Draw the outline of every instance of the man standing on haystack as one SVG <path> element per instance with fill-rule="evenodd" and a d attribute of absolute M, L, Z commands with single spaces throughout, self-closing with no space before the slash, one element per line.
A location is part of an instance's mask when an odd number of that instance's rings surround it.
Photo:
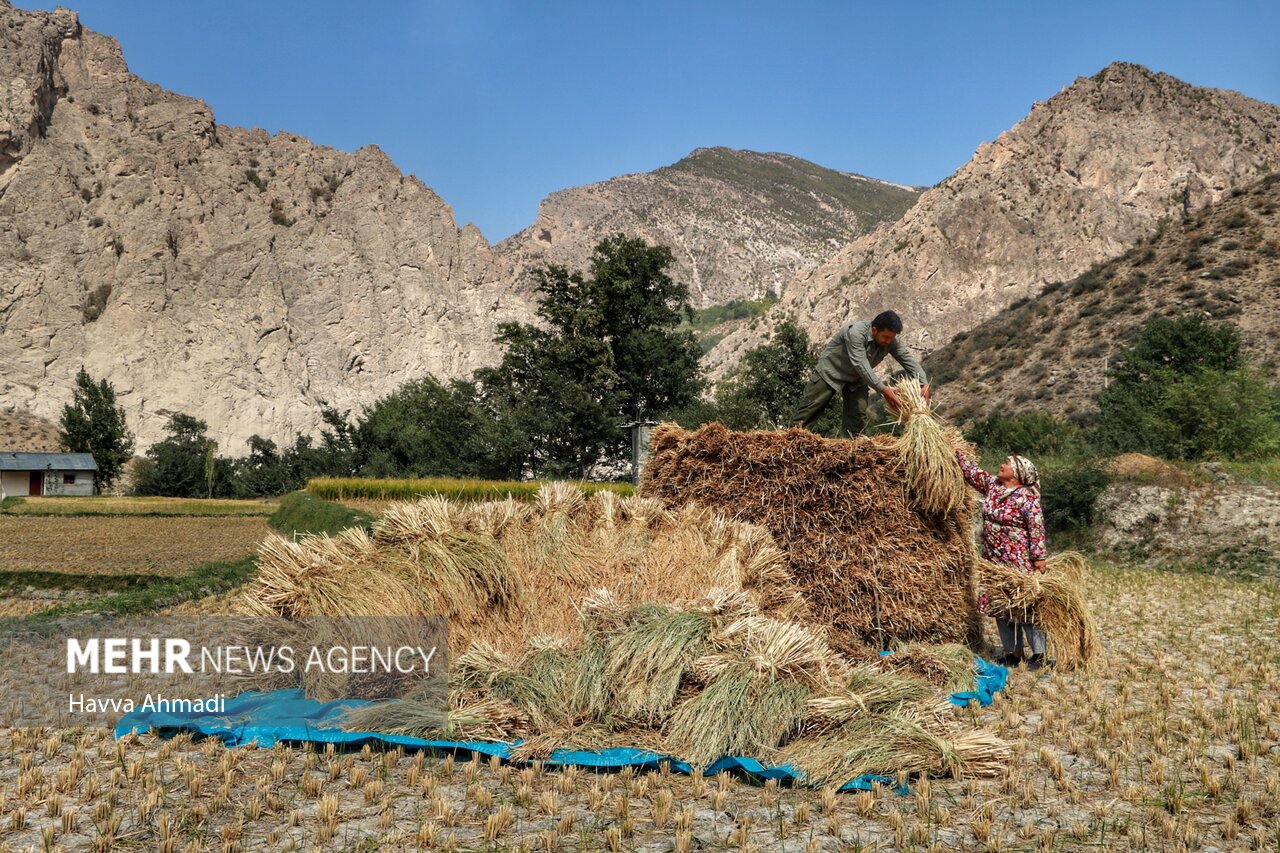
<path fill-rule="evenodd" d="M 919 359 L 897 338 L 903 327 L 901 319 L 895 311 L 884 311 L 870 321 L 854 321 L 843 326 L 826 345 L 805 388 L 792 420 L 797 425 L 812 429 L 837 391 L 843 394 L 840 437 L 851 437 L 861 434 L 867 424 L 869 389 L 876 389 L 891 407 L 898 407 L 897 393 L 877 375 L 874 368 L 888 355 L 892 355 L 906 374 L 914 376 L 922 385 L 925 399 L 931 397 L 926 374 Z"/>

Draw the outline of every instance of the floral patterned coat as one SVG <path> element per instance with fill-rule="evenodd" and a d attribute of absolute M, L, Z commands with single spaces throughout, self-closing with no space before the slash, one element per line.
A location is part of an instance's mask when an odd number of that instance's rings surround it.
<path fill-rule="evenodd" d="M 1047 559 L 1047 541 L 1040 497 L 1036 489 L 1025 487 L 1006 488 L 997 479 L 957 452 L 956 456 L 967 482 L 984 496 L 981 512 L 983 523 L 983 558 L 1028 572 L 1032 571 L 1034 562 Z M 979 594 L 979 607 L 985 612 L 986 596 Z"/>

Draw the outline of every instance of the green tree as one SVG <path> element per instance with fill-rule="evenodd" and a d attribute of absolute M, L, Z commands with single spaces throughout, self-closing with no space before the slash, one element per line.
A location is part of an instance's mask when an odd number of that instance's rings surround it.
<path fill-rule="evenodd" d="M 791 319 L 787 319 L 774 329 L 766 342 L 751 349 L 716 387 L 713 410 L 716 419 L 733 429 L 761 429 L 787 426 L 801 395 L 805 383 L 816 363 L 817 351 L 811 344 L 808 334 Z M 838 398 L 833 408 L 838 410 Z"/>
<path fill-rule="evenodd" d="M 231 493 L 236 497 L 278 496 L 298 488 L 305 484 L 305 478 L 297 478 L 288 449 L 283 455 L 274 441 L 255 434 L 248 440 L 249 454 L 245 457 L 230 461 L 230 479 L 232 483 Z"/>
<path fill-rule="evenodd" d="M 123 408 L 116 405 L 115 389 L 105 378 L 95 382 L 82 366 L 76 377 L 72 403 L 64 406 L 59 433 L 59 442 L 64 451 L 92 454 L 98 467 L 95 477 L 95 491 L 100 492 L 107 490 L 116 482 L 126 462 L 131 458 L 134 448 L 134 436 L 128 431 Z"/>
<path fill-rule="evenodd" d="M 509 454 L 524 453 L 523 469 L 530 473 L 585 477 L 599 462 L 624 458 L 627 438 L 618 425 L 623 421 L 656 416 L 691 403 L 701 388 L 698 345 L 692 333 L 675 328 L 690 315 L 687 286 L 673 281 L 665 270 L 674 262 L 670 250 L 619 234 L 599 242 L 590 260 L 590 276 L 551 264 L 535 272 L 540 325 L 511 323 L 501 325 L 496 339 L 506 350 L 499 366 L 476 371 L 478 394 L 490 412 L 522 439 L 507 448 Z"/>
<path fill-rule="evenodd" d="M 675 419 L 688 428 L 708 422 L 718 421 L 735 430 L 770 429 L 790 426 L 790 419 L 817 360 L 819 349 L 811 343 L 806 331 L 791 319 L 786 319 L 775 328 L 766 342 L 749 350 L 742 359 L 718 384 L 711 401 L 700 400 L 678 412 Z M 818 433 L 833 434 L 838 424 L 841 401 L 838 393 L 816 426 Z"/>
<path fill-rule="evenodd" d="M 216 444 L 206 436 L 207 425 L 204 421 L 183 413 L 174 413 L 170 418 L 167 426 L 168 436 L 148 449 L 145 457 L 139 465 L 134 490 L 135 494 L 180 497 L 199 497 L 212 495 L 217 484 L 220 466 L 210 460 L 216 449 Z"/>
<path fill-rule="evenodd" d="M 996 412 L 973 424 L 965 433 L 965 438 L 980 447 L 984 452 L 1004 454 L 1066 456 L 1085 452 L 1086 446 L 1079 425 L 1060 419 L 1048 412 L 1027 412 L 1011 415 Z"/>
<path fill-rule="evenodd" d="M 371 476 L 440 476 L 517 477 L 526 454 L 519 432 L 510 428 L 511 424 L 499 424 L 500 415 L 487 407 L 475 382 L 455 380 L 446 385 L 431 376 L 407 382 L 368 408 L 354 430 L 354 439 L 362 460 L 361 473 Z"/>
<path fill-rule="evenodd" d="M 1136 451 L 1173 459 L 1246 459 L 1270 456 L 1280 452 L 1280 393 L 1260 372 L 1246 363 L 1238 331 L 1228 323 L 1212 323 L 1199 315 L 1176 318 L 1156 318 L 1143 325 L 1133 345 L 1122 352 L 1119 361 L 1109 373 L 1109 384 L 1100 395 L 1096 442 L 1112 452 Z"/>

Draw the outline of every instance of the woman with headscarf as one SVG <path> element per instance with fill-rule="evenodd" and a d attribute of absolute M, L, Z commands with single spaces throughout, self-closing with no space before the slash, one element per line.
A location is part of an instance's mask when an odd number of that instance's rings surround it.
<path fill-rule="evenodd" d="M 1024 572 L 1042 572 L 1046 570 L 1047 546 L 1043 513 L 1038 486 L 1039 476 L 1034 464 L 1023 456 L 1010 455 L 994 477 L 956 451 L 956 456 L 967 482 L 984 496 L 981 513 L 983 522 L 982 558 L 1016 568 Z M 1029 669 L 1039 669 L 1044 665 L 1045 633 L 1032 621 L 1016 621 L 1011 614 L 995 614 L 1004 654 L 999 662 L 1005 665 L 1016 665 L 1024 660 L 1024 648 L 1029 647 L 1031 654 L 1025 659 Z M 987 596 L 979 594 L 979 609 L 985 612 Z"/>

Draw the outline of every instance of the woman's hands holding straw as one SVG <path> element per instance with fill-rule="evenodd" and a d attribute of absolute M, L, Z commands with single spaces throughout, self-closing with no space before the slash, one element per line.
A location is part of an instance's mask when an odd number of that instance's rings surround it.
<path fill-rule="evenodd" d="M 1032 567 L 1034 571 L 1042 573 L 1047 571 L 1047 560 L 1037 560 L 1032 562 Z"/>

